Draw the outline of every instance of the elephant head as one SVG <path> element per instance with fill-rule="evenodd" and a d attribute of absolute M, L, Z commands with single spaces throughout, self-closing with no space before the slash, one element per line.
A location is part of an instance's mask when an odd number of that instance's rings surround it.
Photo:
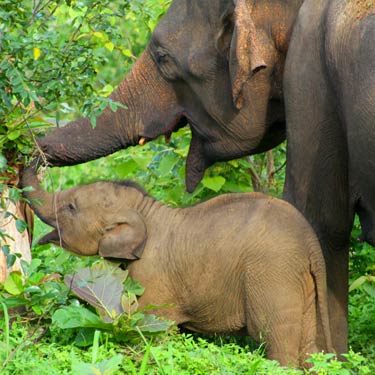
<path fill-rule="evenodd" d="M 129 109 L 118 109 L 115 113 L 108 107 L 97 120 L 97 125 L 93 130 L 88 119 L 74 121 L 44 137 L 37 140 L 51 166 L 71 165 L 88 161 L 114 152 L 132 145 L 143 144 L 162 135 L 168 136 L 181 127 L 190 123 L 192 138 L 186 164 L 186 183 L 188 191 L 193 191 L 203 176 L 206 168 L 217 161 L 228 160 L 250 154 L 262 152 L 275 146 L 285 139 L 285 127 L 282 92 L 282 73 L 290 32 L 301 1 L 282 1 L 272 7 L 265 3 L 248 0 L 216 0 L 208 2 L 196 0 L 173 0 L 169 9 L 156 28 L 147 47 L 127 77 L 111 95 L 112 100 L 126 105 Z"/>
<path fill-rule="evenodd" d="M 53 194 L 48 193 L 41 188 L 37 178 L 37 167 L 35 163 L 24 170 L 22 182 L 24 186 L 32 186 L 34 190 L 24 194 L 30 200 L 32 208 L 43 221 L 55 229 L 39 240 L 39 244 L 53 243 L 80 255 L 100 255 L 107 258 L 115 258 L 129 260 L 139 259 L 147 240 L 147 229 L 143 217 L 137 209 L 137 204 L 143 200 L 145 194 L 136 184 L 128 181 L 123 183 L 127 188 L 118 183 L 99 182 L 92 184 L 76 187 Z M 41 205 L 35 204 L 37 199 Z M 120 191 L 122 199 L 118 198 Z"/>

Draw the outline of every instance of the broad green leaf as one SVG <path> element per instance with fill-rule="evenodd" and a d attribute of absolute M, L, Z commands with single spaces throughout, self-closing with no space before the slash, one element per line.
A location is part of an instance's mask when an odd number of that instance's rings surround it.
<path fill-rule="evenodd" d="M 18 232 L 22 233 L 26 230 L 27 226 L 27 225 L 24 221 L 20 219 L 16 219 L 16 227 Z"/>
<path fill-rule="evenodd" d="M 138 308 L 138 304 L 137 297 L 133 294 L 124 293 L 121 298 L 121 303 L 123 311 L 127 314 L 133 314 Z"/>
<path fill-rule="evenodd" d="M 22 306 L 26 306 L 29 304 L 29 300 L 21 296 L 17 296 L 19 297 L 7 297 L 4 301 L 8 309 L 13 309 Z M 0 311 L 2 311 L 2 306 L 0 303 Z"/>
<path fill-rule="evenodd" d="M 91 113 L 89 117 L 92 128 L 95 128 L 97 124 L 97 120 L 96 115 L 92 114 Z"/>
<path fill-rule="evenodd" d="M 143 314 L 143 315 L 142 319 L 137 322 L 137 325 L 142 332 L 147 333 L 153 333 L 166 331 L 169 328 L 174 324 L 173 322 L 162 319 L 152 314 Z"/>
<path fill-rule="evenodd" d="M 146 170 L 148 169 L 148 165 L 152 162 L 153 156 L 154 155 L 146 153 L 142 152 L 144 153 L 134 153 L 131 155 L 133 160 L 137 163 L 141 170 Z"/>
<path fill-rule="evenodd" d="M 363 284 L 363 289 L 373 298 L 375 298 L 375 287 L 374 285 L 369 283 L 370 282 L 367 282 Z"/>
<path fill-rule="evenodd" d="M 117 165 L 114 168 L 116 175 L 120 178 L 124 178 L 128 176 L 134 171 L 135 171 L 137 167 L 137 163 L 132 159 L 128 159 L 130 160 L 122 161 Z"/>
<path fill-rule="evenodd" d="M 37 258 L 33 258 L 30 263 L 26 261 L 23 259 L 21 259 L 21 263 L 22 269 L 25 275 L 28 276 L 29 276 L 37 270 L 42 263 L 42 260 Z"/>
<path fill-rule="evenodd" d="M 6 258 L 6 260 L 7 268 L 11 268 L 13 266 L 17 259 L 17 256 L 14 254 L 8 254 Z"/>
<path fill-rule="evenodd" d="M 72 368 L 72 374 L 89 375 L 112 375 L 116 373 L 119 367 L 123 360 L 123 355 L 118 354 L 110 359 L 106 360 L 97 363 L 91 364 L 93 363 L 88 363 L 78 362 L 76 359 L 73 363 Z"/>
<path fill-rule="evenodd" d="M 3 245 L 2 244 L 1 249 L 5 256 L 8 256 L 10 252 L 10 248 L 9 245 Z"/>
<path fill-rule="evenodd" d="M 124 289 L 123 283 L 129 273 L 120 269 L 117 264 L 103 261 L 96 266 L 83 268 L 78 270 L 72 275 L 66 275 L 64 280 L 67 286 L 71 288 L 74 293 L 98 309 L 102 317 L 110 321 L 123 312 L 121 300 Z"/>
<path fill-rule="evenodd" d="M 113 42 L 109 41 L 110 42 L 105 43 L 105 48 L 111 52 L 112 52 L 115 46 L 114 46 Z"/>
<path fill-rule="evenodd" d="M 353 282 L 350 286 L 349 291 L 350 292 L 358 288 L 363 284 L 365 283 L 367 279 L 366 280 L 366 276 L 362 276 L 360 277 Z"/>
<path fill-rule="evenodd" d="M 224 184 L 226 180 L 224 177 L 220 176 L 215 176 L 213 177 L 207 177 L 203 178 L 202 183 L 203 185 L 209 189 L 214 191 L 217 192 L 221 189 Z"/>
<path fill-rule="evenodd" d="M 46 275 L 42 272 L 33 272 L 29 277 L 28 281 L 33 284 L 36 285 L 40 284 L 40 282 L 44 279 Z"/>
<path fill-rule="evenodd" d="M 23 284 L 23 279 L 22 275 L 20 271 L 14 271 L 9 274 L 4 284 L 4 289 L 9 293 L 12 295 L 18 295 L 22 293 L 24 289 Z"/>
<path fill-rule="evenodd" d="M 98 31 L 94 31 L 96 32 L 93 32 L 93 36 L 97 37 L 99 39 L 103 40 L 107 40 L 108 38 L 108 36 L 104 33 Z"/>
<path fill-rule="evenodd" d="M 33 304 L 32 309 L 37 315 L 41 315 L 43 312 L 40 306 L 36 305 L 34 305 Z"/>
<path fill-rule="evenodd" d="M 77 328 L 93 328 L 107 330 L 112 330 L 112 325 L 101 320 L 100 317 L 95 314 L 87 309 L 81 306 L 69 306 L 64 308 L 56 310 L 52 317 L 52 322 L 62 329 Z"/>
<path fill-rule="evenodd" d="M 92 328 L 83 328 L 81 329 L 80 329 L 76 337 L 74 342 L 76 346 L 84 347 L 91 346 L 93 343 L 94 335 L 96 330 Z"/>
<path fill-rule="evenodd" d="M 161 176 L 168 175 L 170 176 L 173 168 L 178 162 L 179 160 L 177 156 L 173 153 L 170 153 L 162 157 L 161 161 L 158 167 L 159 173 L 160 171 Z"/>
<path fill-rule="evenodd" d="M 21 131 L 20 130 L 16 130 L 8 134 L 7 138 L 10 140 L 12 140 L 12 141 L 20 137 L 21 133 Z"/>
<path fill-rule="evenodd" d="M 126 292 L 134 294 L 138 296 L 140 296 L 144 293 L 145 289 L 138 281 L 130 277 L 127 277 L 124 283 L 124 287 Z"/>
<path fill-rule="evenodd" d="M 106 96 L 112 93 L 114 89 L 114 87 L 112 85 L 108 84 L 104 86 L 101 90 L 101 94 L 105 96 Z"/>

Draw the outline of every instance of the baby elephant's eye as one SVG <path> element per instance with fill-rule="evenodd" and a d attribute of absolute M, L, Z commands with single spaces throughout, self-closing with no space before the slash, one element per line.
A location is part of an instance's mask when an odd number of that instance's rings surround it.
<path fill-rule="evenodd" d="M 75 207 L 74 203 L 69 203 L 68 206 L 69 209 L 73 211 L 74 210 L 76 210 L 76 205 Z"/>

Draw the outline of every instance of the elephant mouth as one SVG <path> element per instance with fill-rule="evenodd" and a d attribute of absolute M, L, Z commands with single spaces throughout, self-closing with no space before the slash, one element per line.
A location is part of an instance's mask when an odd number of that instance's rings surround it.
<path fill-rule="evenodd" d="M 187 125 L 189 121 L 185 113 L 181 112 L 176 115 L 172 121 L 165 129 L 161 134 L 153 135 L 148 135 L 146 134 L 140 137 L 138 141 L 138 144 L 142 146 L 146 144 L 148 142 L 159 137 L 160 136 L 164 136 L 167 143 L 169 143 L 173 132 L 177 132 L 179 129 Z"/>
<path fill-rule="evenodd" d="M 39 239 L 38 243 L 39 245 L 43 245 L 51 243 L 67 249 L 67 245 L 66 244 L 62 239 L 58 230 L 56 229 L 54 229 L 54 230 L 48 233 L 41 238 Z"/>
<path fill-rule="evenodd" d="M 195 122 L 183 111 L 176 115 L 171 123 L 166 127 L 164 131 L 155 136 L 142 136 L 139 140 L 139 145 L 143 146 L 149 141 L 155 139 L 163 134 L 167 142 L 169 142 L 172 134 L 189 123 L 191 126 L 192 132 L 192 136 L 189 151 L 187 156 L 186 165 L 185 178 L 186 188 L 189 193 L 193 192 L 196 187 L 203 177 L 206 168 L 213 163 L 207 159 L 204 150 L 204 139 L 195 130 L 200 128 L 197 127 Z"/>

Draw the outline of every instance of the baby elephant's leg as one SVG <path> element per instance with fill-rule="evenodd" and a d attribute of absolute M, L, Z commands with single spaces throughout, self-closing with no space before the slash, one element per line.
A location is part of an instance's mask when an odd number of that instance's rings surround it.
<path fill-rule="evenodd" d="M 286 366 L 291 365 L 296 366 L 300 365 L 301 354 L 300 350 L 303 331 L 303 324 L 304 302 L 302 286 L 296 285 L 285 280 L 259 280 L 255 281 L 253 277 L 251 281 L 248 285 L 248 297 L 246 314 L 248 331 L 250 335 L 256 339 L 262 339 L 266 342 L 267 358 L 278 360 L 281 365 Z"/>

